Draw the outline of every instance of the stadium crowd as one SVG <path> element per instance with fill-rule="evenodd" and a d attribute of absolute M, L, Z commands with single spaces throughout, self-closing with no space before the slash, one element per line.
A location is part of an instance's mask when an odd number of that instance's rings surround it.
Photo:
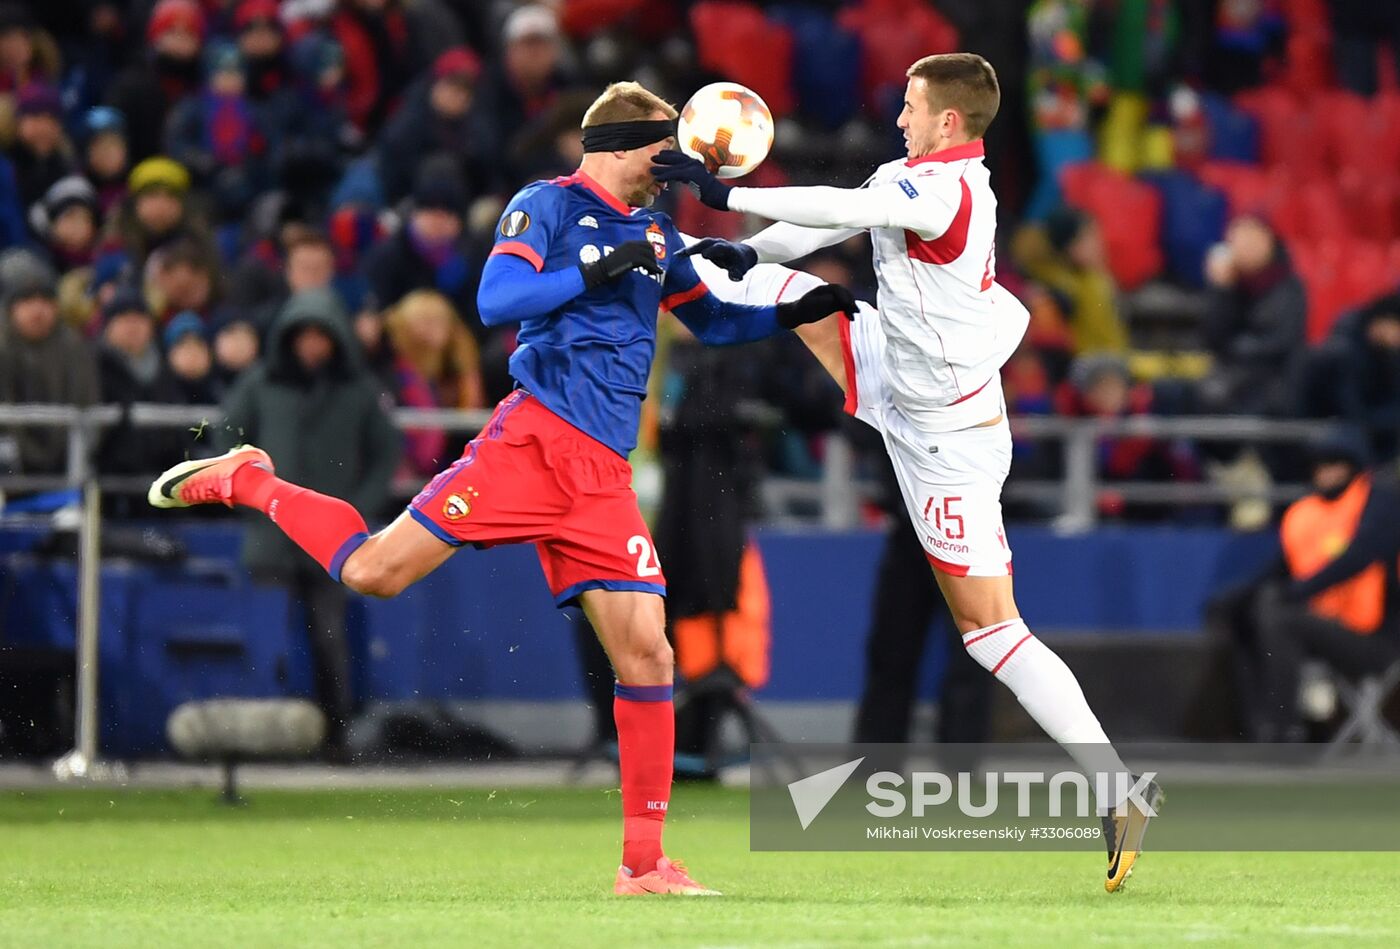
<path fill-rule="evenodd" d="M 1377 460 L 1396 457 L 1400 400 L 1400 11 L 1352 0 L 1237 3 L 1206 0 L 1035 0 L 1011 30 L 993 25 L 996 4 L 879 0 L 765 3 L 674 0 L 157 0 L 71 0 L 40 5 L 0 3 L 0 402 L 249 404 L 255 385 L 372 387 L 389 406 L 487 407 L 506 393 L 514 330 L 485 328 L 475 312 L 476 283 L 504 199 L 526 181 L 572 172 L 581 156 L 579 118 L 605 81 L 633 76 L 675 101 L 720 76 L 758 89 L 780 119 L 778 143 L 755 183 L 855 181 L 898 150 L 891 136 L 906 64 L 920 55 L 968 47 L 985 52 L 1001 70 L 1005 102 L 989 148 L 1008 223 L 1021 225 L 999 253 L 997 276 L 1032 308 L 1032 331 L 1004 375 L 1012 413 L 1096 417 L 1189 413 L 1341 418 L 1368 428 Z M 841 423 L 818 366 L 782 342 L 697 363 L 671 327 L 655 401 L 673 406 L 708 373 L 730 373 L 785 412 L 788 425 L 763 437 L 767 469 L 808 476 L 820 468 L 822 434 Z M 1107 481 L 1279 477 L 1278 460 L 1238 448 L 1120 437 L 1100 445 L 1099 473 Z M 186 436 L 105 439 L 96 461 L 104 474 L 153 474 L 182 453 L 216 449 Z M 62 472 L 67 444 L 62 431 L 6 429 L 0 437 L 0 472 Z M 860 237 L 803 265 L 868 297 L 873 291 L 868 250 Z M 422 480 L 454 457 L 461 438 L 418 430 L 408 434 L 398 472 Z M 761 223 L 713 214 L 684 193 L 662 198 L 684 231 L 732 236 Z M 1058 451 L 1020 443 L 1017 474 L 1057 476 Z M 1105 494 L 1104 516 L 1135 513 Z"/>

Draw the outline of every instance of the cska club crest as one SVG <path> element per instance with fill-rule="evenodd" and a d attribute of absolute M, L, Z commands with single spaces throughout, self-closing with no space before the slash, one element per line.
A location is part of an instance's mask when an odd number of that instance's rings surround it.
<path fill-rule="evenodd" d="M 479 493 L 476 489 L 469 487 L 461 494 L 454 493 L 447 498 L 443 508 L 443 516 L 450 521 L 460 520 L 468 516 L 472 510 L 470 498 L 478 497 Z"/>
<path fill-rule="evenodd" d="M 652 247 L 656 257 L 659 260 L 665 260 L 667 255 L 666 235 L 654 220 L 646 230 L 646 236 Z"/>

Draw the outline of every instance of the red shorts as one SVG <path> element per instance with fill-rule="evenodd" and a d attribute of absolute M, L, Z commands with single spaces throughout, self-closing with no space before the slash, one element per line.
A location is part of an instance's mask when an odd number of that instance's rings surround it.
<path fill-rule="evenodd" d="M 550 411 L 524 390 L 517 390 L 500 403 L 487 426 L 466 448 L 461 458 L 439 474 L 409 503 L 409 514 L 435 536 L 454 547 L 471 544 L 482 548 L 511 543 L 535 543 L 548 586 L 561 607 L 589 589 L 641 591 L 665 595 L 665 582 L 649 531 L 641 516 L 631 484 L 632 472 L 627 460 Z"/>

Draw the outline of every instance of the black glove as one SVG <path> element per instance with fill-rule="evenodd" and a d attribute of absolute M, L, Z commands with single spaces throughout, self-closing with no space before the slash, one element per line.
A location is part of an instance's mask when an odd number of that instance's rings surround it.
<path fill-rule="evenodd" d="M 651 275 L 660 276 L 665 272 L 657 261 L 652 245 L 646 240 L 634 240 L 623 243 L 598 260 L 579 265 L 587 290 L 618 279 L 635 268 L 641 268 Z"/>
<path fill-rule="evenodd" d="M 755 249 L 741 242 L 732 242 L 718 238 L 704 238 L 679 252 L 676 256 L 686 256 L 697 254 L 724 270 L 732 281 L 738 281 L 758 263 L 758 256 Z"/>
<path fill-rule="evenodd" d="M 705 167 L 704 163 L 679 151 L 665 150 L 653 156 L 652 175 L 659 182 L 682 182 L 692 185 L 702 203 L 718 210 L 728 210 L 729 187 L 723 184 Z"/>
<path fill-rule="evenodd" d="M 785 328 L 793 329 L 801 325 L 817 322 L 838 311 L 843 313 L 848 320 L 853 320 L 856 312 L 857 301 L 848 289 L 840 285 L 826 284 L 809 291 L 797 300 L 786 303 L 779 303 L 776 308 L 777 322 Z"/>

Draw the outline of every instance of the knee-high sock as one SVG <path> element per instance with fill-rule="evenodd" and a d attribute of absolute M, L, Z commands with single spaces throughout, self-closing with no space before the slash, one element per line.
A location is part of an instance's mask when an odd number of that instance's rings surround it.
<path fill-rule="evenodd" d="M 237 504 L 254 508 L 264 513 L 295 543 L 310 555 L 338 582 L 344 561 L 368 538 L 368 529 L 362 516 L 346 501 L 312 491 L 277 478 L 274 473 L 258 463 L 243 465 L 232 476 L 232 500 Z"/>
<path fill-rule="evenodd" d="M 970 632 L 963 636 L 963 644 L 973 658 L 1013 691 L 1019 702 L 1048 735 L 1063 746 L 1090 778 L 1101 773 L 1122 774 L 1126 769 L 1089 706 L 1075 676 L 1065 663 L 1030 631 L 1020 617 Z M 1111 783 L 1107 786 L 1110 800 L 1099 802 L 1115 806 L 1126 796 L 1126 789 Z"/>
<path fill-rule="evenodd" d="M 675 734 L 675 720 L 671 685 L 631 686 L 618 683 L 615 688 L 614 713 L 618 735 L 624 824 L 622 866 L 634 876 L 650 872 L 663 853 L 661 840 L 672 784 Z"/>

